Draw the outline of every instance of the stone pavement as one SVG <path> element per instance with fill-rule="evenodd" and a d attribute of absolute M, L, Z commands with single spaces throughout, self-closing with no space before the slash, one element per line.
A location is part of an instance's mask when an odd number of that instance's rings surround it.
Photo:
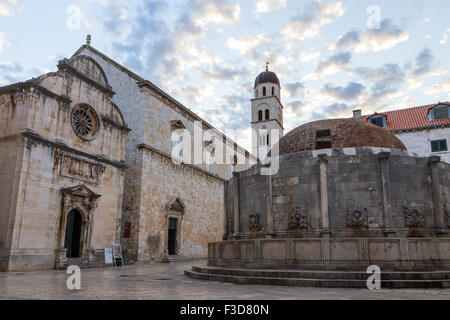
<path fill-rule="evenodd" d="M 69 291 L 66 286 L 67 275 L 64 270 L 55 270 L 27 272 L 0 273 L 0 300 L 17 299 L 67 299 L 71 300 L 90 299 L 110 299 L 114 300 L 131 299 L 150 299 L 168 300 L 179 299 L 194 300 L 223 299 L 242 300 L 265 299 L 381 299 L 433 299 L 450 300 L 450 289 L 443 290 L 423 289 L 406 289 L 370 291 L 366 289 L 339 289 L 249 285 L 241 285 L 193 280 L 183 275 L 184 270 L 190 269 L 192 265 L 205 265 L 204 261 L 170 263 L 127 266 L 124 271 L 114 271 L 114 268 L 89 269 L 81 269 L 81 291 Z"/>

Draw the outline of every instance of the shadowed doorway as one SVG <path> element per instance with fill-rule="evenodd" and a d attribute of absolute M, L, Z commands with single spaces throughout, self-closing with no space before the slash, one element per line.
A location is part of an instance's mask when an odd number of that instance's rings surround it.
<path fill-rule="evenodd" d="M 76 210 L 73 210 L 68 213 L 67 219 L 65 237 L 65 244 L 64 246 L 67 250 L 67 258 L 79 258 L 80 256 L 81 233 L 82 225 L 82 216 L 80 212 Z"/>
<path fill-rule="evenodd" d="M 168 239 L 168 254 L 171 255 L 176 255 L 176 248 L 177 228 L 177 219 L 173 218 L 169 218 L 169 222 Z"/>

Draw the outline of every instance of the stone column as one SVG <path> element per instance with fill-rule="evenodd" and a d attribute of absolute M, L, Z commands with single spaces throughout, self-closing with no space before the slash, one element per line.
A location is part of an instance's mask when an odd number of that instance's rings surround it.
<path fill-rule="evenodd" d="M 448 232 L 445 226 L 444 215 L 444 211 L 443 200 L 441 194 L 441 189 L 439 179 L 438 165 L 441 159 L 439 156 L 431 156 L 427 158 L 429 164 L 431 168 L 431 173 L 432 195 L 433 203 L 435 219 L 435 226 L 437 234 L 447 234 Z"/>
<path fill-rule="evenodd" d="M 384 233 L 388 235 L 388 234 L 396 232 L 393 225 L 392 215 L 391 196 L 390 184 L 389 171 L 389 160 L 391 153 L 389 152 L 380 152 L 377 156 L 379 163 L 380 168 L 382 189 L 383 201 L 384 214 L 383 218 L 384 226 Z"/>
<path fill-rule="evenodd" d="M 266 201 L 267 211 L 267 231 L 266 235 L 270 236 L 273 235 L 274 231 L 273 225 L 272 208 L 272 175 L 267 175 L 268 183 L 268 189 Z"/>
<path fill-rule="evenodd" d="M 234 219 L 233 217 L 234 223 L 234 236 L 238 235 L 240 231 L 240 225 L 239 220 L 240 216 L 239 199 L 240 178 L 240 173 L 235 173 L 236 181 L 236 186 L 233 190 L 233 207 Z"/>
<path fill-rule="evenodd" d="M 319 154 L 318 159 L 320 175 L 320 198 L 322 227 L 321 229 L 322 236 L 328 237 L 330 233 L 329 212 L 328 194 L 327 175 L 327 167 L 328 159 L 326 154 Z"/>

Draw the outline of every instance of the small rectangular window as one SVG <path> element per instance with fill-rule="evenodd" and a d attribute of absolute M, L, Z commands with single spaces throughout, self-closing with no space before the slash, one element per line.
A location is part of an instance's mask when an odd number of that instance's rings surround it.
<path fill-rule="evenodd" d="M 327 149 L 332 148 L 332 144 L 331 141 L 317 141 L 316 144 L 316 148 L 314 149 L 318 150 L 323 149 Z"/>
<path fill-rule="evenodd" d="M 206 170 L 209 172 L 211 172 L 211 155 L 212 155 L 210 151 L 206 151 Z"/>
<path fill-rule="evenodd" d="M 331 136 L 331 132 L 330 129 L 326 129 L 324 130 L 318 130 L 316 133 L 316 137 L 318 138 L 329 137 Z"/>
<path fill-rule="evenodd" d="M 449 118 L 448 117 L 448 108 L 446 107 L 437 107 L 439 108 L 435 108 L 433 111 L 434 120 L 443 119 Z"/>
<path fill-rule="evenodd" d="M 370 122 L 373 124 L 383 128 L 385 127 L 384 122 L 384 118 L 380 117 L 376 117 L 378 118 L 374 118 L 370 119 Z"/>
<path fill-rule="evenodd" d="M 447 141 L 446 139 L 442 139 L 440 140 L 435 140 L 431 141 L 431 146 L 432 152 L 439 152 L 448 151 Z"/>

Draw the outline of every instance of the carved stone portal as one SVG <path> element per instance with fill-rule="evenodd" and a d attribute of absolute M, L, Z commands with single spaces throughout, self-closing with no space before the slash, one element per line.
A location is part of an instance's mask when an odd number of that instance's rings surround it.
<path fill-rule="evenodd" d="M 423 226 L 424 222 L 424 218 L 422 214 L 418 209 L 414 208 L 410 208 L 406 206 L 404 208 L 405 221 L 405 225 L 408 227 L 418 227 Z"/>
<path fill-rule="evenodd" d="M 166 206 L 166 225 L 164 254 L 164 258 L 166 258 L 170 255 L 176 255 L 180 254 L 182 245 L 182 235 L 183 219 L 186 208 L 184 203 L 180 197 L 174 197 Z"/>
<path fill-rule="evenodd" d="M 347 209 L 346 220 L 346 225 L 349 227 L 367 227 L 368 225 L 368 217 L 367 208 L 362 209 L 354 210 Z"/>
<path fill-rule="evenodd" d="M 263 227 L 260 222 L 261 213 L 257 213 L 255 214 L 251 214 L 249 217 L 249 231 L 253 233 L 259 232 L 263 231 Z"/>
<path fill-rule="evenodd" d="M 308 229 L 308 224 L 309 226 L 308 220 L 308 216 L 305 212 L 301 212 L 302 208 L 294 207 L 289 210 L 288 219 L 288 229 L 291 230 L 303 230 Z"/>
<path fill-rule="evenodd" d="M 100 196 L 82 184 L 71 188 L 62 189 L 62 209 L 60 223 L 59 247 L 56 251 L 56 265 L 58 268 L 63 267 L 67 259 L 67 248 L 65 248 L 65 241 L 67 220 L 69 213 L 75 210 L 81 214 L 82 219 L 81 223 L 80 246 L 80 256 L 81 260 L 88 260 L 91 240 L 91 226 L 92 224 L 94 211 L 97 206 L 97 200 Z"/>

